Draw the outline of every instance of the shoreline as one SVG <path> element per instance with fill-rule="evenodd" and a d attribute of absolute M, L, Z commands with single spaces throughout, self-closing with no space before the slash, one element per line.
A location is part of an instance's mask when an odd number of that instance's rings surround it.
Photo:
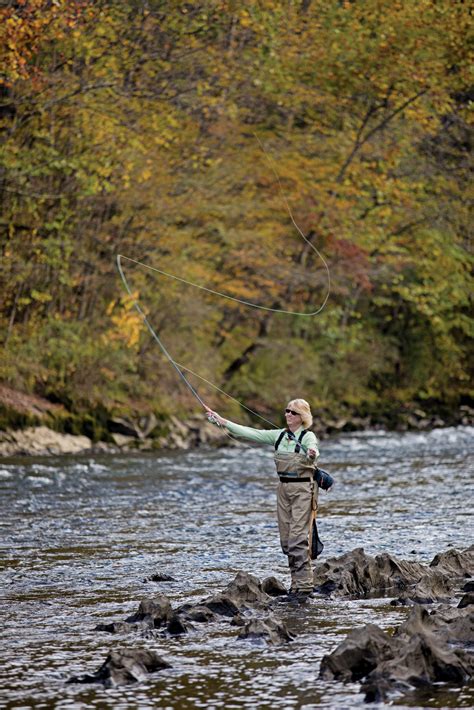
<path fill-rule="evenodd" d="M 122 453 L 180 451 L 194 450 L 205 447 L 218 448 L 239 447 L 242 442 L 228 437 L 203 416 L 196 416 L 189 420 L 182 421 L 171 417 L 171 430 L 169 434 L 154 438 L 132 434 L 132 428 L 128 434 L 116 432 L 111 434 L 111 441 L 94 441 L 85 435 L 60 432 L 44 424 L 17 429 L 0 430 L 0 460 L 20 456 L 31 457 L 91 454 L 107 454 L 114 455 Z M 373 424 L 362 426 L 357 418 L 345 422 L 340 428 L 332 427 L 319 432 L 316 422 L 314 428 L 321 440 L 344 434 L 371 432 L 401 433 L 412 432 L 426 433 L 438 429 L 444 429 L 474 426 L 473 417 L 463 417 L 462 420 L 448 423 L 436 421 L 420 421 L 412 426 L 389 428 L 383 424 Z"/>
<path fill-rule="evenodd" d="M 210 447 L 240 446 L 240 442 L 225 435 L 221 429 L 210 423 L 204 413 L 196 414 L 183 418 L 159 412 L 118 414 L 105 408 L 95 410 L 91 407 L 81 412 L 68 411 L 64 406 L 34 394 L 27 394 L 0 383 L 0 459 L 15 456 L 50 456 L 93 453 L 113 454 L 140 451 L 146 452 L 179 451 Z M 454 410 L 432 405 L 424 409 L 417 403 L 408 403 L 401 407 L 383 410 L 382 405 L 379 414 L 366 414 L 350 413 L 343 415 L 321 410 L 315 414 L 312 429 L 320 440 L 341 434 L 369 431 L 383 431 L 397 433 L 411 431 L 423 432 L 435 429 L 462 426 L 474 426 L 474 408 L 464 404 Z"/>

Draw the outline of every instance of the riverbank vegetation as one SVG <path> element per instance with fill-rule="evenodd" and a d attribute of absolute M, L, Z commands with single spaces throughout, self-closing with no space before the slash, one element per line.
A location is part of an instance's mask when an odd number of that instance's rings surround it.
<path fill-rule="evenodd" d="M 327 287 L 325 266 L 292 226 L 286 202 L 307 239 L 324 255 L 331 272 L 331 294 L 325 309 L 314 318 L 275 314 L 242 306 L 125 261 L 124 267 L 135 296 L 174 359 L 264 415 L 279 419 L 282 403 L 294 396 L 306 396 L 315 410 L 333 417 L 367 416 L 395 424 L 400 411 L 420 408 L 449 418 L 470 401 L 468 365 L 472 340 L 468 186 L 471 136 L 467 117 L 473 98 L 467 42 L 469 11 L 465 2 L 421 0 L 386 4 L 309 0 L 299 2 L 206 0 L 196 3 L 153 0 L 75 1 L 18 0 L 0 8 L 0 164 L 1 336 L 0 382 L 11 388 L 46 398 L 80 417 L 155 413 L 159 418 L 200 409 L 154 342 L 118 278 L 115 261 L 117 253 L 234 297 L 279 309 L 310 312 L 322 305 Z M 192 375 L 202 398 L 229 416 L 243 417 L 238 405 Z"/>

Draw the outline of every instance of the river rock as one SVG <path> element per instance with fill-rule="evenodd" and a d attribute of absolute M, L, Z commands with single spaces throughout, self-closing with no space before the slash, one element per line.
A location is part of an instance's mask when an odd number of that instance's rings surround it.
<path fill-rule="evenodd" d="M 188 633 L 192 626 L 188 623 L 177 613 L 173 613 L 169 619 L 166 626 L 167 630 L 170 635 L 180 635 Z"/>
<path fill-rule="evenodd" d="M 93 674 L 86 674 L 82 676 L 74 676 L 65 682 L 70 683 L 99 683 L 107 687 L 112 687 L 129 684 L 145 680 L 149 674 L 164 669 L 171 668 L 170 664 L 153 651 L 142 649 L 125 649 L 110 652 L 101 667 Z"/>
<path fill-rule="evenodd" d="M 417 634 L 434 634 L 448 644 L 455 644 L 460 645 L 472 643 L 474 639 L 474 609 L 462 609 L 445 605 L 429 612 L 426 608 L 418 606 L 413 609 L 407 619 L 397 629 L 394 634 L 394 638 L 409 638 Z"/>
<path fill-rule="evenodd" d="M 447 575 L 451 575 L 457 578 L 474 576 L 474 545 L 472 545 L 464 551 L 459 551 L 454 548 L 442 553 L 436 554 L 430 564 L 430 568 L 435 568 L 442 573 Z"/>
<path fill-rule="evenodd" d="M 362 690 L 366 693 L 366 701 L 385 701 L 394 690 L 407 691 L 413 688 L 439 682 L 453 682 L 459 685 L 468 682 L 474 673 L 474 659 L 460 646 L 473 643 L 473 614 L 468 610 L 459 610 L 452 607 L 445 607 L 431 614 L 423 607 L 415 607 L 408 618 L 391 636 L 372 624 L 355 630 L 330 654 L 323 657 L 320 669 L 321 677 L 349 682 L 363 680 Z"/>
<path fill-rule="evenodd" d="M 394 641 L 375 624 L 369 624 L 361 628 L 356 629 L 349 633 L 345 640 L 330 654 L 323 657 L 320 668 L 320 676 L 325 679 L 336 679 L 348 682 L 360 680 L 377 667 L 379 663 L 394 656 Z"/>
<path fill-rule="evenodd" d="M 397 603 L 404 604 L 417 603 L 426 604 L 449 599 L 453 594 L 457 582 L 460 578 L 471 575 L 473 562 L 473 547 L 464 551 L 450 550 L 435 557 L 429 566 L 417 562 L 402 560 L 385 553 L 373 557 L 366 554 L 362 548 L 357 548 L 337 558 L 330 558 L 326 561 L 316 565 L 314 576 L 315 591 L 325 594 L 358 598 L 362 598 L 376 594 L 386 594 L 400 593 Z"/>
<path fill-rule="evenodd" d="M 163 573 L 156 573 L 148 577 L 143 580 L 145 583 L 150 582 L 174 582 L 177 580 L 170 575 Z"/>
<path fill-rule="evenodd" d="M 211 622 L 216 620 L 216 614 L 209 608 L 205 606 L 199 605 L 192 606 L 190 605 L 182 605 L 179 610 L 185 618 L 192 622 L 201 623 L 206 623 Z"/>
<path fill-rule="evenodd" d="M 278 621 L 272 617 L 268 617 L 263 619 L 253 619 L 245 623 L 237 638 L 239 639 L 262 640 L 268 643 L 273 644 L 278 644 L 290 641 L 294 638 L 283 623 Z"/>
<path fill-rule="evenodd" d="M 137 612 L 125 620 L 129 624 L 140 622 L 144 622 L 150 626 L 156 628 L 167 624 L 173 614 L 170 602 L 167 596 L 160 595 L 151 599 L 145 599 L 141 601 Z"/>
<path fill-rule="evenodd" d="M 262 582 L 262 591 L 270 596 L 275 597 L 281 596 L 287 594 L 287 589 L 276 577 L 272 576 L 271 577 L 265 578 Z"/>
<path fill-rule="evenodd" d="M 357 548 L 337 558 L 330 558 L 326 561 L 316 565 L 314 575 L 315 590 L 321 593 L 360 598 L 368 596 L 374 593 L 385 593 L 389 590 L 402 590 L 417 583 L 423 576 L 426 571 L 426 567 L 419 563 L 400 560 L 386 553 L 381 554 L 374 557 L 366 554 L 362 548 Z"/>
<path fill-rule="evenodd" d="M 77 454 L 90 450 L 92 446 L 92 440 L 85 436 L 76 436 L 57 432 L 45 426 L 37 426 L 20 430 L 0 432 L 0 456 L 28 455 L 48 455 Z"/>
<path fill-rule="evenodd" d="M 100 623 L 93 629 L 96 631 L 104 632 L 112 634 L 129 634 L 127 633 L 138 631 L 139 627 L 135 624 L 131 624 L 124 621 L 122 622 Z M 148 628 L 145 624 L 143 628 Z"/>
<path fill-rule="evenodd" d="M 474 604 L 474 592 L 470 591 L 463 595 L 458 605 L 459 608 L 464 608 Z"/>
<path fill-rule="evenodd" d="M 405 600 L 417 604 L 430 604 L 441 601 L 448 601 L 452 595 L 455 583 L 455 579 L 450 575 L 446 575 L 436 569 L 431 570 L 427 569 L 421 580 L 412 587 L 409 591 L 405 592 L 399 597 L 399 601 Z"/>
<path fill-rule="evenodd" d="M 451 682 L 461 686 L 470 680 L 474 670 L 468 654 L 460 650 L 453 650 L 449 646 L 436 643 L 432 635 L 417 634 L 402 644 L 396 657 L 379 664 L 375 670 L 368 674 L 361 688 L 365 695 L 366 701 L 383 701 L 387 700 L 391 691 L 406 688 L 424 686 L 440 682 Z"/>
<path fill-rule="evenodd" d="M 255 575 L 239 571 L 233 581 L 222 591 L 225 595 L 231 598 L 237 607 L 251 606 L 261 602 L 266 603 L 270 602 L 270 596 L 263 590 L 261 581 Z"/>
<path fill-rule="evenodd" d="M 257 605 L 261 607 L 269 604 L 271 598 L 262 588 L 262 584 L 256 576 L 245 572 L 238 572 L 235 578 L 222 591 L 202 600 L 196 605 L 183 605 L 178 610 L 179 613 L 183 613 L 186 618 L 191 618 L 191 614 L 200 613 L 204 609 L 215 615 L 229 617 L 233 617 L 241 611 L 245 609 L 251 608 Z"/>

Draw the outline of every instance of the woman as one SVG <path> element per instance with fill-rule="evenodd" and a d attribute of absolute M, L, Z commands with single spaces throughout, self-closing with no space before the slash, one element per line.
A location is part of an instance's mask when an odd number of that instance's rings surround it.
<path fill-rule="evenodd" d="M 314 433 L 308 430 L 313 421 L 309 403 L 302 399 L 294 399 L 289 402 L 285 410 L 286 428 L 282 429 L 261 430 L 237 424 L 225 419 L 215 412 L 207 408 L 209 419 L 226 428 L 232 434 L 255 442 L 273 444 L 275 448 L 274 458 L 280 481 L 277 490 L 277 512 L 281 546 L 283 551 L 287 555 L 291 576 L 291 584 L 290 593 L 299 597 L 307 597 L 313 591 L 313 574 L 309 544 L 311 524 L 316 511 L 317 495 L 317 487 L 313 479 L 314 463 L 319 454 L 317 438 Z"/>

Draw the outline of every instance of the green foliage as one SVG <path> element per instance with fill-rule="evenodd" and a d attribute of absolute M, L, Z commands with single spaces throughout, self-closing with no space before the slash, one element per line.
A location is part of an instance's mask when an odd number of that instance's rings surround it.
<path fill-rule="evenodd" d="M 72 424 L 98 437 L 107 425 L 94 409 L 185 413 L 195 406 L 154 343 L 128 297 L 124 297 L 114 264 L 117 252 L 238 298 L 289 310 L 314 311 L 325 296 L 325 270 L 290 223 L 286 199 L 299 226 L 330 263 L 332 290 L 326 309 L 314 319 L 269 315 L 208 294 L 128 263 L 125 267 L 136 296 L 175 359 L 267 415 L 280 412 L 281 402 L 297 393 L 328 412 L 382 412 L 415 400 L 454 407 L 471 396 L 469 376 L 472 337 L 469 235 L 469 154 L 470 64 L 466 38 L 470 16 L 465 3 L 395 2 L 382 8 L 377 0 L 361 3 L 315 0 L 304 2 L 205 0 L 199 3 L 57 1 L 35 0 L 0 8 L 0 169 L 2 178 L 0 339 L 2 344 L 0 381 L 59 400 L 79 414 Z M 202 396 L 238 416 L 237 408 L 195 377 Z M 262 151 L 254 134 L 263 142 L 272 162 Z"/>

